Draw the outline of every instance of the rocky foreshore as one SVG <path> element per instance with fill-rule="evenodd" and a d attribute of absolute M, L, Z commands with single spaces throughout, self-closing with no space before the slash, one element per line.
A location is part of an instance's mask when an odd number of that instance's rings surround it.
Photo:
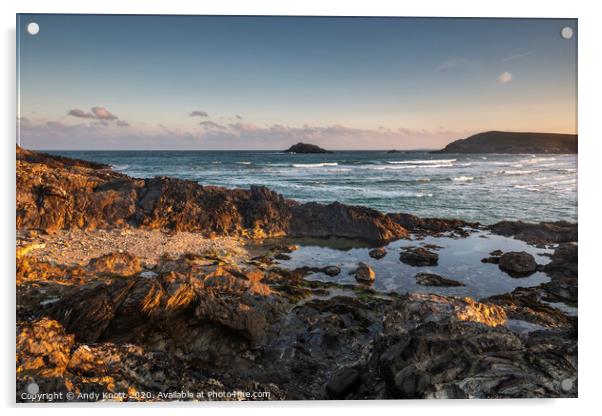
<path fill-rule="evenodd" d="M 371 270 L 361 272 L 370 278 L 351 286 L 305 279 L 317 265 L 296 269 L 284 268 L 278 263 L 297 248 L 265 237 L 343 237 L 366 240 L 380 246 L 389 241 L 444 234 L 461 239 L 480 225 L 457 220 L 423 219 L 407 214 L 384 214 L 371 209 L 340 204 L 298 203 L 262 187 L 231 190 L 170 178 L 136 179 L 111 171 L 108 166 L 50 156 L 17 148 L 17 401 L 32 400 L 26 394 L 34 381 L 40 393 L 62 393 L 66 400 L 123 400 L 127 401 L 196 400 L 241 400 L 564 397 L 577 397 L 577 317 L 568 310 L 577 307 L 577 224 L 503 222 L 487 228 L 494 233 L 515 237 L 534 245 L 554 245 L 550 263 L 534 266 L 549 276 L 548 283 L 482 299 L 411 293 L 380 293 L 370 288 Z M 456 285 L 454 281 L 420 271 L 422 264 L 435 262 L 436 246 L 401 257 L 416 264 L 417 279 L 427 285 Z M 507 255 L 513 268 L 533 266 L 524 255 L 498 252 L 492 254 L 492 263 Z M 369 256 L 377 261 L 389 253 L 377 248 Z M 322 272 L 337 274 L 337 269 L 319 265 Z M 145 240 L 151 248 L 133 253 Z M 178 397 L 184 391 L 203 395 Z"/>

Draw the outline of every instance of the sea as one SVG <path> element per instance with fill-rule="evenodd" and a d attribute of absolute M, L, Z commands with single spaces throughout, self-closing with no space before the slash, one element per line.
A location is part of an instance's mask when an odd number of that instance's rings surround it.
<path fill-rule="evenodd" d="M 577 188 L 578 184 L 577 155 L 521 154 L 436 154 L 418 151 L 391 153 L 384 151 L 339 151 L 327 154 L 290 154 L 273 151 L 55 151 L 50 153 L 109 164 L 116 171 L 138 178 L 169 176 L 196 181 L 201 184 L 222 186 L 228 188 L 248 188 L 252 185 L 265 185 L 289 198 L 304 202 L 312 201 L 328 203 L 336 201 L 347 204 L 368 206 L 389 213 L 404 212 L 423 217 L 455 218 L 489 224 L 504 220 L 520 220 L 532 222 L 563 220 L 577 222 Z"/>

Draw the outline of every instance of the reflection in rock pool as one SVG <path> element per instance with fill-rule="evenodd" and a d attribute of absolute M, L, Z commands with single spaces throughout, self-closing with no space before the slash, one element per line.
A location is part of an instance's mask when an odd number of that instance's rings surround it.
<path fill-rule="evenodd" d="M 514 278 L 499 269 L 498 265 L 480 262 L 494 250 L 511 251 L 525 251 L 533 255 L 538 264 L 547 264 L 553 250 L 548 248 L 536 248 L 518 240 L 482 231 L 478 231 L 465 238 L 437 237 L 427 237 L 421 240 L 399 240 L 384 246 L 389 254 L 378 260 L 369 256 L 370 247 L 364 244 L 338 239 L 295 239 L 290 242 L 299 245 L 299 249 L 290 254 L 290 259 L 278 262 L 283 266 L 290 269 L 306 266 L 316 267 L 337 266 L 342 270 L 338 276 L 329 276 L 324 273 L 312 273 L 306 279 L 349 284 L 358 284 L 351 273 L 360 261 L 367 264 L 376 272 L 376 279 L 372 286 L 376 291 L 404 293 L 409 292 L 418 292 L 457 296 L 469 296 L 477 299 L 498 294 L 508 293 L 520 286 L 525 287 L 535 286 L 550 280 L 543 272 L 537 272 L 527 277 Z M 441 247 L 435 251 L 440 255 L 437 266 L 414 267 L 403 263 L 398 259 L 402 249 L 408 247 L 422 247 L 426 245 L 436 245 Z M 432 273 L 461 282 L 465 286 L 453 287 L 430 287 L 417 284 L 415 274 Z"/>

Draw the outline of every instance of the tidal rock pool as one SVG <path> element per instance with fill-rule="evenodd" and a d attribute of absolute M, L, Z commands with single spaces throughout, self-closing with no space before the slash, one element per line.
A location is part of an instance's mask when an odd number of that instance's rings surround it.
<path fill-rule="evenodd" d="M 423 239 L 399 240 L 384 246 L 388 254 L 378 260 L 368 255 L 372 247 L 360 242 L 342 239 L 287 239 L 287 242 L 298 245 L 299 249 L 289 254 L 290 260 L 278 260 L 281 266 L 291 269 L 306 267 L 322 268 L 328 266 L 337 266 L 342 270 L 337 276 L 330 276 L 322 272 L 311 273 L 306 279 L 347 284 L 358 284 L 353 273 L 360 261 L 367 264 L 375 271 L 376 277 L 371 287 L 378 291 L 404 293 L 411 292 L 434 293 L 443 295 L 468 296 L 478 299 L 484 297 L 511 292 L 517 287 L 527 287 L 536 286 L 551 279 L 540 271 L 525 277 L 512 277 L 500 269 L 497 264 L 482 263 L 481 259 L 489 257 L 491 252 L 499 249 L 503 252 L 524 251 L 530 253 L 538 264 L 545 264 L 549 262 L 549 256 L 553 251 L 553 247 L 537 248 L 515 239 L 497 235 L 484 231 L 478 231 L 465 238 L 439 237 L 427 237 Z M 439 256 L 437 265 L 417 267 L 400 262 L 400 255 L 406 248 L 426 248 Z M 420 273 L 431 273 L 460 282 L 463 286 L 449 287 L 425 286 L 418 284 L 415 276 Z"/>

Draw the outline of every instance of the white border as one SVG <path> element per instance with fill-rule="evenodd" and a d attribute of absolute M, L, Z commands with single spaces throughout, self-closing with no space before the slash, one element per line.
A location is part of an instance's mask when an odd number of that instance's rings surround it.
<path fill-rule="evenodd" d="M 596 271 L 595 258 L 599 251 L 600 239 L 597 215 L 602 207 L 600 193 L 600 161 L 602 157 L 599 101 L 602 94 L 600 87 L 600 65 L 601 15 L 596 12 L 595 2 L 556 1 L 532 2 L 521 0 L 507 0 L 494 2 L 459 0 L 439 1 L 390 2 L 378 0 L 360 2 L 344 1 L 310 0 L 291 2 L 259 0 L 199 1 L 173 0 L 169 1 L 111 0 L 96 1 L 38 0 L 5 0 L 0 3 L 3 39 L 2 66 L 3 98 L 0 104 L 4 127 L 2 176 L 3 194 L 2 215 L 3 227 L 2 250 L 3 280 L 2 337 L 1 398 L 4 406 L 10 406 L 14 399 L 14 225 L 15 179 L 14 175 L 15 109 L 15 13 L 113 13 L 136 14 L 201 14 L 342 15 L 478 17 L 566 17 L 579 19 L 579 142 L 579 184 L 580 260 L 580 334 L 579 399 L 565 400 L 532 400 L 361 402 L 306 402 L 230 404 L 226 403 L 194 405 L 176 404 L 177 412 L 215 412 L 227 414 L 270 414 L 305 415 L 309 412 L 344 412 L 347 416 L 364 414 L 376 407 L 378 412 L 394 413 L 405 412 L 435 413 L 448 415 L 474 413 L 493 415 L 529 411 L 551 415 L 577 414 L 597 407 L 598 392 L 600 336 L 600 319 L 597 307 L 600 302 L 602 276 Z M 98 406 L 57 405 L 53 408 L 12 407 L 9 412 L 20 411 L 53 414 L 104 414 L 123 410 L 123 406 L 102 407 Z M 128 410 L 147 415 L 172 413 L 166 405 L 128 405 Z"/>

